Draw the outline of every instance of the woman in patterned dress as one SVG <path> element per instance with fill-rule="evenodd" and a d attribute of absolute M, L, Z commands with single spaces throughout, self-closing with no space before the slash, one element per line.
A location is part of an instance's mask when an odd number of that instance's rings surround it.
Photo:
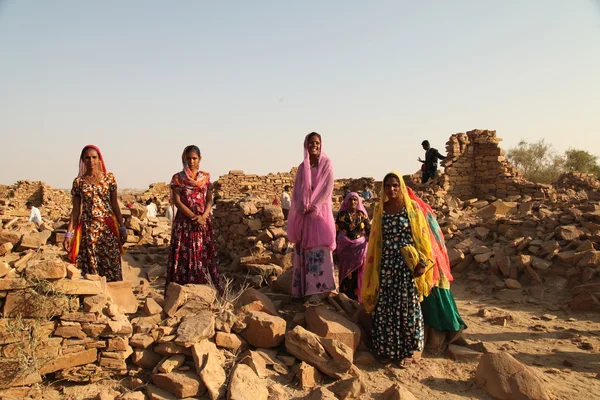
<path fill-rule="evenodd" d="M 370 221 L 366 210 L 359 195 L 354 192 L 350 192 L 345 198 L 340 208 L 336 219 L 338 268 L 339 272 L 340 292 L 346 294 L 349 298 L 360 301 L 361 298 L 360 293 L 363 277 L 367 246 L 367 238 L 370 232 Z"/>
<path fill-rule="evenodd" d="M 304 161 L 299 165 L 295 181 L 290 212 L 288 218 L 288 238 L 295 246 L 293 266 L 292 297 L 299 299 L 306 296 L 311 296 L 309 301 L 318 302 L 328 295 L 335 287 L 333 260 L 332 253 L 336 246 L 335 227 L 332 210 L 332 196 L 334 185 L 333 169 L 331 161 L 322 150 L 322 143 L 321 136 L 313 131 L 304 138 Z"/>
<path fill-rule="evenodd" d="M 395 360 L 403 369 L 411 365 L 414 351 L 422 351 L 424 343 L 424 324 L 420 301 L 426 293 L 427 279 L 426 269 L 430 267 L 429 256 L 425 248 L 427 244 L 423 237 L 422 224 L 424 220 L 408 196 L 401 176 L 396 173 L 390 173 L 383 179 L 383 192 L 380 197 L 380 203 L 374 212 L 373 223 L 369 243 L 366 268 L 362 290 L 362 297 L 367 311 L 374 311 L 372 336 L 373 346 L 376 353 L 385 364 Z M 416 259 L 411 256 L 416 254 L 422 257 Z"/>
<path fill-rule="evenodd" d="M 126 231 L 118 203 L 117 184 L 114 175 L 107 172 L 101 152 L 96 146 L 89 145 L 84 147 L 81 153 L 79 165 L 79 173 L 73 182 L 72 191 L 72 201 L 73 207 L 67 233 L 63 243 L 64 248 L 69 252 L 69 258 L 72 263 L 76 263 L 79 269 L 85 274 L 96 274 L 106 277 L 107 281 L 122 281 L 121 259 L 122 245 L 126 240 Z"/>
<path fill-rule="evenodd" d="M 201 152 L 197 146 L 192 145 L 185 147 L 182 157 L 183 170 L 173 175 L 170 185 L 173 202 L 178 209 L 172 225 L 171 244 L 166 275 L 166 285 L 172 282 L 184 285 L 189 283 L 214 285 L 219 291 L 221 286 L 217 252 L 215 245 L 211 212 L 213 200 L 210 173 L 200 170 Z"/>

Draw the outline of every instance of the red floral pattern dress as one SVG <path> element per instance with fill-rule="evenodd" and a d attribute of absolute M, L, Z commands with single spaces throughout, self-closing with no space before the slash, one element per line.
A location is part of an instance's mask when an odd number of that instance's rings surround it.
<path fill-rule="evenodd" d="M 106 277 L 107 281 L 122 281 L 121 254 L 119 240 L 114 227 L 109 226 L 114 216 L 110 198 L 111 192 L 117 189 L 116 179 L 112 173 L 106 173 L 97 184 L 87 183 L 83 177 L 78 177 L 73 181 L 72 194 L 81 198 L 81 222 L 82 236 L 76 263 L 83 274 L 95 274 Z"/>
<path fill-rule="evenodd" d="M 206 227 L 201 227 L 195 223 L 182 212 L 178 212 L 173 222 L 169 259 L 166 274 L 166 284 L 173 282 L 184 284 L 192 283 L 199 284 L 212 284 L 216 287 L 220 288 L 220 274 L 218 266 L 218 258 L 214 238 L 213 222 L 210 216 L 206 219 Z M 174 175 L 171 181 L 171 188 L 178 192 L 182 203 L 196 215 L 201 215 L 205 210 L 207 194 L 212 188 L 209 173 L 200 171 L 198 179 L 194 185 L 183 171 Z"/>

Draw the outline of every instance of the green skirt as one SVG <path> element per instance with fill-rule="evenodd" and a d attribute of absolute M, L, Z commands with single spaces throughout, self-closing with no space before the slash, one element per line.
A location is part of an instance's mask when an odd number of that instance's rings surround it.
<path fill-rule="evenodd" d="M 455 332 L 467 328 L 459 313 L 451 291 L 447 289 L 441 289 L 436 286 L 426 298 L 421 302 L 421 306 L 425 324 L 430 327 L 438 331 Z"/>

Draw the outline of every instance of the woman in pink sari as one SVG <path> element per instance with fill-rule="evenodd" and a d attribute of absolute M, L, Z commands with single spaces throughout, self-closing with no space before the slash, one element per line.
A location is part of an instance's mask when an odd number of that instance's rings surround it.
<path fill-rule="evenodd" d="M 292 296 L 298 298 L 315 295 L 325 295 L 335 289 L 332 253 L 336 245 L 336 233 L 332 210 L 332 195 L 334 186 L 333 167 L 330 159 L 322 152 L 321 143 L 321 136 L 315 131 L 306 136 L 304 143 L 304 160 L 299 166 L 295 181 L 291 207 L 288 219 L 288 238 L 295 246 L 293 269 Z"/>
<path fill-rule="evenodd" d="M 360 295 L 362 284 L 367 247 L 367 239 L 370 233 L 370 223 L 367 211 L 365 209 L 360 196 L 356 192 L 351 192 L 345 198 L 339 210 L 336 221 L 337 235 L 337 246 L 336 250 L 338 258 L 338 264 L 340 287 L 340 292 L 345 294 L 350 298 L 355 300 L 362 301 Z"/>

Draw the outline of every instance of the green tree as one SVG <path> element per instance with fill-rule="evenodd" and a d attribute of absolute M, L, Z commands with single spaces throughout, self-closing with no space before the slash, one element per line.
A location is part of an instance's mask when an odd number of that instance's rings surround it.
<path fill-rule="evenodd" d="M 597 157 L 584 150 L 574 149 L 570 149 L 565 152 L 565 169 L 570 172 L 577 171 L 585 173 L 591 173 L 597 176 L 600 176 L 600 167 L 597 162 Z"/>
<path fill-rule="evenodd" d="M 517 146 L 508 150 L 507 157 L 512 164 L 523 172 L 525 178 L 533 182 L 544 183 L 553 183 L 564 171 L 565 157 L 556 154 L 552 149 L 552 145 L 542 139 L 536 142 L 530 143 L 524 140 L 520 141 Z"/>

